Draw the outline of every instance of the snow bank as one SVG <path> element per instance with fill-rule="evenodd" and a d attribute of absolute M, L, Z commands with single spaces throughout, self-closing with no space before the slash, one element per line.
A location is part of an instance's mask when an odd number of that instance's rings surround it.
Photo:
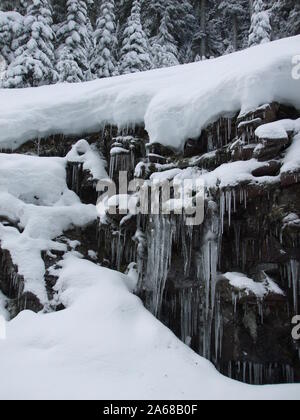
<path fill-rule="evenodd" d="M 299 54 L 300 36 L 259 46 L 223 57 L 198 63 L 79 84 L 50 86 L 31 89 L 7 90 L 0 90 L 0 147 L 14 149 L 28 139 L 56 133 L 75 134 L 101 129 L 106 123 L 124 127 L 144 123 L 152 142 L 158 142 L 177 149 L 182 148 L 185 140 L 189 138 L 197 138 L 203 128 L 222 114 L 236 112 L 240 110 L 243 114 L 263 104 L 275 101 L 293 105 L 300 110 L 300 83 L 292 78 L 292 57 Z"/>
<path fill-rule="evenodd" d="M 26 310 L 7 325 L 7 340 L 0 342 L 0 369 L 1 373 L 0 392 L 0 399 L 179 399 L 299 399 L 300 385 L 253 387 L 235 382 L 220 375 L 211 364 L 194 353 L 180 341 L 145 309 L 139 299 L 130 292 L 132 282 L 131 278 L 98 266 L 90 262 L 70 256 L 63 261 L 57 287 L 57 299 L 65 304 L 67 309 L 63 311 L 49 314 L 35 314 Z"/>
<path fill-rule="evenodd" d="M 287 119 L 285 120 L 281 120 L 267 124 L 265 124 L 257 128 L 255 134 L 260 140 L 269 139 L 275 140 L 288 139 L 290 135 L 292 138 L 292 144 L 287 151 L 283 160 L 283 165 L 281 169 L 281 173 L 288 172 L 293 172 L 299 170 L 300 164 L 300 119 L 294 120 Z"/>
<path fill-rule="evenodd" d="M 255 134 L 260 139 L 287 139 L 289 135 L 300 131 L 300 119 L 295 120 L 285 119 L 262 125 L 256 129 Z"/>
<path fill-rule="evenodd" d="M 66 184 L 66 158 L 45 158 L 13 154 L 0 154 L 0 216 L 5 217 L 19 227 L 7 226 L 0 222 L 0 234 L 1 248 L 9 251 L 14 264 L 18 267 L 19 274 L 24 277 L 25 285 L 25 291 L 34 293 L 45 306 L 48 300 L 44 282 L 45 266 L 41 253 L 43 251 L 66 251 L 65 245 L 52 241 L 73 226 L 83 227 L 97 218 L 95 205 L 82 205 L 79 198 L 74 192 L 69 190 Z"/>
<path fill-rule="evenodd" d="M 299 130 L 298 134 L 294 137 L 293 142 L 289 149 L 288 149 L 284 158 L 284 163 L 281 169 L 281 172 L 291 172 L 298 171 L 300 167 L 300 127 Z"/>

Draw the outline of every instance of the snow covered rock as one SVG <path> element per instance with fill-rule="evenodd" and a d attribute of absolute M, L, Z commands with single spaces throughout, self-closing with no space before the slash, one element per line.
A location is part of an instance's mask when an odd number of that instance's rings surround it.
<path fill-rule="evenodd" d="M 10 252 L 8 257 L 2 259 L 2 264 L 6 263 L 7 269 L 10 265 L 15 267 L 15 279 L 11 278 L 14 273 L 7 277 L 7 281 L 15 282 L 15 288 L 20 290 L 18 298 L 24 293 L 29 293 L 36 296 L 40 304 L 40 309 L 49 305 L 45 282 L 45 264 L 43 256 L 47 253 L 68 251 L 65 245 L 54 240 L 72 226 L 83 227 L 96 220 L 96 211 L 94 205 L 87 206 L 82 204 L 76 194 L 69 190 L 66 184 L 66 159 L 60 158 L 44 158 L 31 156 L 8 154 L 0 154 L 0 217 L 4 217 L 9 223 L 0 223 L 0 236 L 1 250 Z M 6 262 L 7 258 L 11 258 L 12 264 Z M 18 287 L 18 280 L 21 284 Z"/>
<path fill-rule="evenodd" d="M 299 36 L 266 44 L 223 57 L 198 63 L 90 82 L 85 84 L 48 86 L 24 92 L 20 91 L 1 91 L 0 116 L 0 144 L 2 148 L 16 148 L 26 141 L 35 138 L 41 138 L 55 133 L 79 134 L 96 131 L 108 124 L 124 128 L 144 124 L 152 143 L 161 143 L 177 150 L 182 150 L 187 139 L 198 139 L 202 130 L 222 115 L 241 111 L 242 115 L 264 104 L 276 101 L 300 108 L 299 91 L 299 83 L 291 77 L 292 67 L 292 57 L 299 54 Z M 39 113 L 34 112 L 38 107 Z"/>

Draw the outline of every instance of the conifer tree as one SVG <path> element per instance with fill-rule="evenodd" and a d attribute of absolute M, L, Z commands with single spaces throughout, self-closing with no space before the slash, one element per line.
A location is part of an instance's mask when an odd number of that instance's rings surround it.
<path fill-rule="evenodd" d="M 69 74 L 65 72 L 59 75 L 60 81 L 70 81 L 77 82 L 86 80 L 89 76 L 89 57 L 90 43 L 88 29 L 88 25 L 87 4 L 86 0 L 67 0 L 67 20 L 59 29 L 57 34 L 59 42 L 58 58 L 57 69 L 68 69 L 71 62 L 76 63 L 76 68 Z M 63 62 L 67 59 L 67 63 Z"/>
<path fill-rule="evenodd" d="M 197 23 L 193 37 L 193 53 L 192 60 L 196 57 L 196 61 L 206 58 L 214 57 L 222 55 L 226 49 L 224 44 L 223 29 L 224 24 L 219 12 L 217 3 L 212 0 L 203 0 L 200 2 L 195 2 L 195 12 Z"/>
<path fill-rule="evenodd" d="M 300 34 L 300 3 L 297 1 L 294 6 L 289 15 L 288 24 L 287 31 L 288 29 L 288 35 L 292 35 L 291 36 Z"/>
<path fill-rule="evenodd" d="M 186 62 L 185 58 L 189 55 L 187 50 L 189 49 L 192 43 L 194 33 L 196 29 L 196 23 L 195 14 L 192 6 L 190 0 L 144 0 L 143 5 L 143 17 L 145 30 L 149 38 L 152 40 L 159 36 L 160 36 L 162 21 L 167 18 L 168 33 L 172 39 L 172 44 L 176 46 L 177 49 L 176 58 L 180 58 L 182 62 Z"/>
<path fill-rule="evenodd" d="M 171 34 L 172 25 L 170 16 L 167 9 L 166 9 L 161 21 L 161 23 L 159 28 L 158 35 L 154 37 L 151 41 L 152 46 L 153 64 L 155 68 L 158 68 L 174 66 L 179 64 L 178 57 L 178 51 L 175 39 L 173 37 Z"/>
<path fill-rule="evenodd" d="M 265 10 L 265 6 L 262 0 L 254 0 L 252 8 L 252 14 L 250 31 L 249 36 L 249 47 L 272 41 L 271 40 L 271 33 L 272 31 L 270 23 L 270 17 L 269 12 Z"/>
<path fill-rule="evenodd" d="M 5 12 L 0 11 L 0 53 L 7 64 L 9 64 L 15 59 L 13 48 L 13 41 L 15 47 L 17 46 L 16 39 L 22 29 L 23 25 L 23 20 L 22 16 L 17 13 Z"/>
<path fill-rule="evenodd" d="M 14 41 L 15 46 L 13 46 L 15 57 L 5 72 L 2 82 L 4 87 L 13 88 L 27 87 L 55 83 L 57 80 L 57 73 L 54 68 L 55 64 L 54 49 L 54 34 L 51 28 L 52 24 L 52 11 L 49 0 L 32 0 L 27 8 L 27 14 L 23 21 L 23 25 L 18 37 Z"/>
<path fill-rule="evenodd" d="M 248 42 L 248 38 L 250 23 L 250 5 L 248 0 L 224 0 L 219 4 L 218 8 L 222 18 L 222 25 L 225 36 L 223 40 L 225 49 L 224 53 L 228 53 L 236 51 L 247 46 Z"/>
<path fill-rule="evenodd" d="M 130 17 L 128 19 L 124 32 L 124 36 L 121 53 L 120 73 L 124 74 L 150 70 L 152 66 L 149 43 L 141 23 L 141 5 L 140 0 L 133 0 L 133 3 Z"/>
<path fill-rule="evenodd" d="M 91 68 L 92 72 L 97 78 L 110 77 L 118 74 L 116 60 L 117 39 L 116 34 L 115 9 L 114 0 L 103 0 L 100 10 L 100 16 L 97 20 L 96 25 L 96 30 L 94 36 L 94 50 Z"/>

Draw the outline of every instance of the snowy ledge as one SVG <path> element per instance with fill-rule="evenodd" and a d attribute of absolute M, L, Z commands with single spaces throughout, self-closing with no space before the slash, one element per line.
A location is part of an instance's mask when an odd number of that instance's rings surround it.
<path fill-rule="evenodd" d="M 115 125 L 121 128 L 144 124 L 150 138 L 150 142 L 157 142 L 181 150 L 187 138 L 197 138 L 203 128 L 223 114 L 240 111 L 244 114 L 265 103 L 277 102 L 294 106 L 300 110 L 300 81 L 292 78 L 292 58 L 300 53 L 300 36 L 285 39 L 249 49 L 213 60 L 119 77 L 78 84 L 68 84 L 16 90 L 0 90 L 0 148 L 10 148 L 14 150 L 29 139 L 46 137 L 51 134 L 80 134 L 98 130 L 107 125 Z"/>
<path fill-rule="evenodd" d="M 257 298 L 262 299 L 267 295 L 272 294 L 284 296 L 284 293 L 272 279 L 265 274 L 265 279 L 261 282 L 256 282 L 252 279 L 248 278 L 245 274 L 234 272 L 230 273 L 229 272 L 223 275 L 229 282 L 232 287 L 238 290 L 243 292 L 247 295 L 252 294 L 256 296 Z"/>

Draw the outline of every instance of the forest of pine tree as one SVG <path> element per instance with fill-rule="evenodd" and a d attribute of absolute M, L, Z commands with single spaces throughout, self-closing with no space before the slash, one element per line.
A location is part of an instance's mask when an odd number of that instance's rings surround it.
<path fill-rule="evenodd" d="M 300 0 L 0 0 L 0 86 L 4 88 L 14 88 L 45 85 L 60 82 L 77 82 L 187 63 L 219 56 L 281 38 L 300 34 Z"/>

